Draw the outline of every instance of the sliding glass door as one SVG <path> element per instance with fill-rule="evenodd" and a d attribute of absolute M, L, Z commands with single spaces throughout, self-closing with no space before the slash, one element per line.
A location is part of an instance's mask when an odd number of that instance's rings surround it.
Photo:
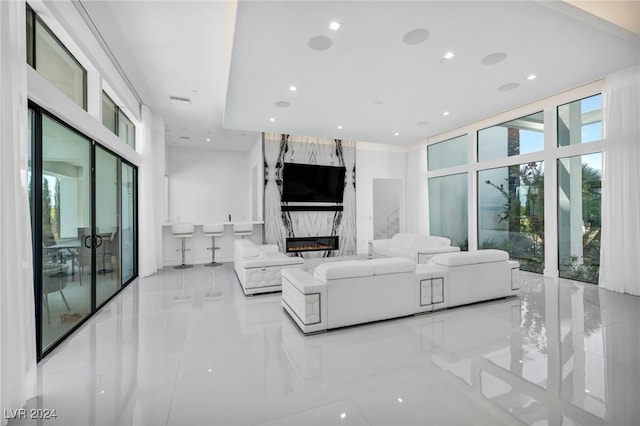
<path fill-rule="evenodd" d="M 90 139 L 61 122 L 34 105 L 29 112 L 29 127 L 32 143 L 30 193 L 33 229 L 36 308 L 38 328 L 39 356 L 45 354 L 119 291 L 124 286 L 137 276 L 136 168 Z"/>
<path fill-rule="evenodd" d="M 95 205 L 96 229 L 96 258 L 97 262 L 96 269 L 97 284 L 96 289 L 96 302 L 99 307 L 120 289 L 121 283 L 119 262 L 121 258 L 119 241 L 121 237 L 119 200 L 120 190 L 118 169 L 119 165 L 118 157 L 99 147 L 95 148 L 95 179 L 96 201 Z"/>
<path fill-rule="evenodd" d="M 42 114 L 41 127 L 42 136 L 41 209 L 41 244 L 37 247 L 42 250 L 41 257 L 41 323 L 42 349 L 45 350 L 91 312 L 91 282 L 89 272 L 91 268 L 91 249 L 83 246 L 85 244 L 90 247 L 90 233 L 82 230 L 91 230 L 91 176 L 90 155 L 91 141 L 49 117 Z"/>
<path fill-rule="evenodd" d="M 134 277 L 137 272 L 137 226 L 136 217 L 137 206 L 136 202 L 137 198 L 137 168 L 122 162 L 121 167 L 121 188 L 120 192 L 121 198 L 121 250 L 122 256 L 121 269 L 121 274 L 122 282 L 125 283 Z"/>

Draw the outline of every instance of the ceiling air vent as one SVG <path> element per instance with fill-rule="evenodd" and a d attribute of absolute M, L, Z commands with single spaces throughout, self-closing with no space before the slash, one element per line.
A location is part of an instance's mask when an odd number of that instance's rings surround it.
<path fill-rule="evenodd" d="M 188 136 L 180 136 L 180 139 L 185 140 L 189 140 L 192 138 Z"/>
<path fill-rule="evenodd" d="M 186 103 L 191 103 L 191 99 L 189 98 L 179 96 L 171 95 L 170 94 L 170 99 L 174 101 Z"/>

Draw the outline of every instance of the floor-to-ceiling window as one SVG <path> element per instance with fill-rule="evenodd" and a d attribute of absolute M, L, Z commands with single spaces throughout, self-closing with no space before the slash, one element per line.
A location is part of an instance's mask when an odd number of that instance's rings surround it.
<path fill-rule="evenodd" d="M 80 229 L 91 228 L 91 160 L 90 155 L 91 141 L 45 114 L 41 114 L 41 153 L 42 175 L 38 180 L 41 184 L 41 225 L 42 233 L 41 290 L 43 311 L 41 319 L 42 347 L 43 351 L 71 329 L 74 325 L 91 312 L 91 287 L 89 279 L 83 277 L 90 268 L 90 256 L 85 256 L 81 248 L 83 235 L 79 235 Z"/>
<path fill-rule="evenodd" d="M 477 176 L 478 230 L 478 249 L 497 248 L 510 252 L 511 258 L 519 261 L 521 270 L 541 273 L 544 269 L 544 161 L 519 162 L 517 158 L 525 154 L 542 152 L 544 145 L 544 117 L 541 111 L 477 131 L 477 147 L 479 171 Z M 482 169 L 482 164 L 494 160 L 500 160 L 507 163 L 515 163 L 496 168 Z"/>
<path fill-rule="evenodd" d="M 436 236 L 442 236 L 450 239 L 453 246 L 459 247 L 463 250 L 468 250 L 468 204 L 467 173 L 456 174 L 438 177 L 430 178 L 428 182 L 429 200 L 430 234 Z"/>
<path fill-rule="evenodd" d="M 459 137 L 436 140 L 427 144 L 429 207 L 429 228 L 432 235 L 448 236 L 458 245 L 463 246 L 455 235 L 468 235 L 469 249 L 498 248 L 509 252 L 511 258 L 518 260 L 524 270 L 597 283 L 599 268 L 602 161 L 602 96 L 597 93 L 597 82 L 587 86 L 548 98 L 518 110 L 526 113 L 509 117 L 508 113 L 499 115 L 509 120 L 493 124 L 491 118 L 450 132 L 464 135 Z"/>
<path fill-rule="evenodd" d="M 459 173 L 456 168 L 468 164 L 468 145 L 469 139 L 467 134 L 427 146 L 428 154 L 427 159 L 429 171 L 443 174 L 435 175 L 428 179 L 430 230 L 431 235 L 449 238 L 454 246 L 460 247 L 462 251 L 468 249 L 468 172 Z"/>
<path fill-rule="evenodd" d="M 136 168 L 35 105 L 29 110 L 29 126 L 32 144 L 30 193 L 34 235 L 35 280 L 38 326 L 39 354 L 46 353 L 137 275 L 136 224 Z"/>
<path fill-rule="evenodd" d="M 600 152 L 588 152 L 594 150 L 599 151 L 599 147 L 589 148 L 602 139 L 602 96 L 599 94 L 558 106 L 557 111 L 558 132 L 557 143 L 560 148 L 578 146 L 584 154 L 562 157 L 557 160 L 558 178 L 557 190 L 558 204 L 558 243 L 559 273 L 561 277 L 594 283 L 598 283 L 600 252 L 601 203 L 602 156 Z"/>
<path fill-rule="evenodd" d="M 508 251 L 511 258 L 519 261 L 521 270 L 542 273 L 544 268 L 544 184 L 543 161 L 478 171 L 478 247 L 482 249 L 495 248 Z"/>

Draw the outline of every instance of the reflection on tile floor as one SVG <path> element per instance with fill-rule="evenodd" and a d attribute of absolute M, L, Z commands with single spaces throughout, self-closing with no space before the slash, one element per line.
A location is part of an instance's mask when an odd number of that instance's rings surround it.
<path fill-rule="evenodd" d="M 340 329 L 304 337 L 282 310 L 279 293 L 244 297 L 230 263 L 213 269 L 199 266 L 186 270 L 165 269 L 154 276 L 136 281 L 39 364 L 39 398 L 30 401 L 32 406 L 56 410 L 57 418 L 42 423 L 49 425 L 141 424 L 146 425 L 296 425 L 507 424 L 602 424 L 623 425 L 640 424 L 640 297 L 613 293 L 590 285 L 525 273 L 520 297 L 461 307 L 424 315 Z M 12 419 L 10 425 L 25 424 Z"/>

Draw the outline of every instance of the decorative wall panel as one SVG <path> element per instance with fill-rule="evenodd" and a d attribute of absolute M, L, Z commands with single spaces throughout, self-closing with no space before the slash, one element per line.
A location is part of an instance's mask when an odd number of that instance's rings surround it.
<path fill-rule="evenodd" d="M 264 217 L 263 238 L 266 244 L 277 244 L 281 252 L 285 252 L 285 238 L 317 236 L 339 236 L 339 250 L 297 253 L 296 255 L 308 258 L 356 255 L 355 166 L 356 142 L 350 141 L 296 136 L 283 134 L 265 133 L 263 137 L 264 167 Z M 294 205 L 298 207 L 321 205 L 325 206 L 329 203 L 285 203 L 281 202 L 282 186 L 282 170 L 284 162 L 345 167 L 346 171 L 342 211 L 282 211 L 282 205 Z"/>

